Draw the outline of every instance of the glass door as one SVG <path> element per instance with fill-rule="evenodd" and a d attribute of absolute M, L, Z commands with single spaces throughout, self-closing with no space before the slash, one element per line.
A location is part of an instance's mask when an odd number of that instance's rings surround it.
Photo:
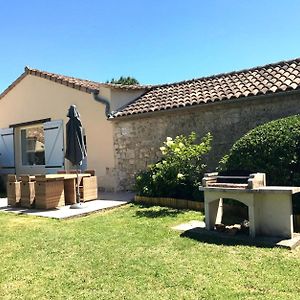
<path fill-rule="evenodd" d="M 45 171 L 45 138 L 43 124 L 36 124 L 31 126 L 18 128 L 16 138 L 18 140 L 17 147 L 17 173 L 22 174 L 43 174 Z"/>

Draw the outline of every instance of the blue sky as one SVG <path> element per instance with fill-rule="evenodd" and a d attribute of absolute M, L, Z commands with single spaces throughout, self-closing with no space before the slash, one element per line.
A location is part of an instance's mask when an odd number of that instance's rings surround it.
<path fill-rule="evenodd" d="M 23 72 L 25 65 L 46 71 L 97 81 L 103 81 L 123 75 L 136 77 L 141 83 L 154 84 L 172 82 L 236 70 L 293 58 L 300 57 L 300 20 L 299 15 L 300 1 L 296 0 L 248 0 L 199 0 L 103 1 L 90 0 L 14 1 L 1 1 L 0 12 L 0 91 L 2 91 Z"/>

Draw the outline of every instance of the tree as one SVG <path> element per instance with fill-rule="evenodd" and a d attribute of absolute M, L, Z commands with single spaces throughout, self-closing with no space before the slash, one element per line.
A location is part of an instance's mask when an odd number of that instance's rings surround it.
<path fill-rule="evenodd" d="M 134 78 L 129 76 L 125 77 L 122 76 L 118 79 L 114 79 L 113 77 L 110 81 L 106 81 L 106 83 L 118 84 L 127 85 L 139 85 L 139 81 L 138 80 Z"/>

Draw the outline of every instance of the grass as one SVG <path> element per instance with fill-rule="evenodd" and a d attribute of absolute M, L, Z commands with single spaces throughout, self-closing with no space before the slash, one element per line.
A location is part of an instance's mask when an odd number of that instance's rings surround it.
<path fill-rule="evenodd" d="M 127 206 L 82 218 L 61 221 L 2 213 L 0 217 L 0 299 L 7 299 L 300 299 L 299 271 L 300 267 L 300 250 L 291 251 L 280 249 L 261 248 L 241 245 L 223 245 L 212 239 L 200 242 L 190 238 L 184 238 L 170 227 L 190 220 L 203 218 L 202 213 L 164 208 L 127 205 Z"/>

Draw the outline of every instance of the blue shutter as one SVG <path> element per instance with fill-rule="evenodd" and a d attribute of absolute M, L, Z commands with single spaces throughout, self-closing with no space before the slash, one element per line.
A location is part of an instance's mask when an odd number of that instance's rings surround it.
<path fill-rule="evenodd" d="M 13 128 L 6 128 L 4 129 L 0 129 L 0 173 L 3 174 L 15 173 L 15 164 L 14 143 L 14 132 Z"/>
<path fill-rule="evenodd" d="M 52 121 L 44 123 L 45 149 L 45 167 L 47 173 L 55 173 L 59 170 L 64 169 L 64 146 L 63 123 L 62 119 L 57 121 Z"/>

